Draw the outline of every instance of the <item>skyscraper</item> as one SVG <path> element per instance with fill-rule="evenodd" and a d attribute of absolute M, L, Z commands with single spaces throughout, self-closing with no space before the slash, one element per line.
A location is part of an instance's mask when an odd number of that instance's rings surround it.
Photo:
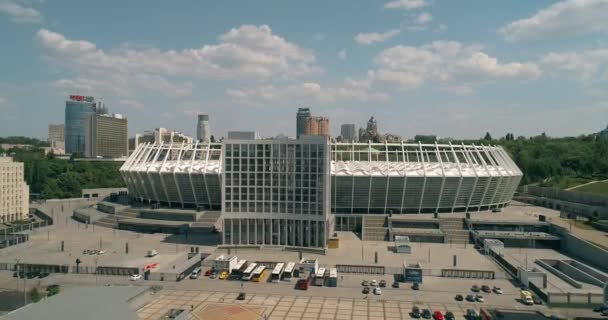
<path fill-rule="evenodd" d="M 198 116 L 197 131 L 197 140 L 200 142 L 210 143 L 209 116 L 205 114 L 199 114 Z"/>
<path fill-rule="evenodd" d="M 352 142 L 357 141 L 357 134 L 355 124 L 342 124 L 341 127 L 341 136 L 343 141 L 348 142 Z"/>
<path fill-rule="evenodd" d="M 299 108 L 297 112 L 297 123 L 296 134 L 296 138 L 299 138 L 300 136 L 305 134 L 305 125 L 306 119 L 311 117 L 311 113 L 309 108 Z"/>
<path fill-rule="evenodd" d="M 329 136 L 329 119 L 326 117 L 309 117 L 305 119 L 304 131 L 303 135 L 318 136 Z"/>
<path fill-rule="evenodd" d="M 105 108 L 101 102 L 97 103 L 93 97 L 82 96 L 78 95 L 71 95 L 69 100 L 66 101 L 65 114 L 65 152 L 73 154 L 85 152 L 85 145 L 87 125 L 90 116 L 98 113 L 103 113 Z"/>
<path fill-rule="evenodd" d="M 128 130 L 127 119 L 121 115 L 117 114 L 95 114 L 90 116 L 87 126 L 85 149 L 85 156 L 93 158 L 97 157 L 112 158 L 128 157 Z"/>

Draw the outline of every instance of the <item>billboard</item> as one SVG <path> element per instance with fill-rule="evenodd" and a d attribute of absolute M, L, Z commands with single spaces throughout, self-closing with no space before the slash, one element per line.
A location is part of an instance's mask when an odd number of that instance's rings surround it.
<path fill-rule="evenodd" d="M 82 102 L 92 102 L 94 101 L 94 97 L 90 96 L 75 95 L 71 95 L 69 96 L 70 100 Z"/>

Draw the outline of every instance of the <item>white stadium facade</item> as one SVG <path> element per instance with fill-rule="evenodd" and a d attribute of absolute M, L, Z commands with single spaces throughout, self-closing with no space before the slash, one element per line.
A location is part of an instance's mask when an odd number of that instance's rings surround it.
<path fill-rule="evenodd" d="M 159 203 L 164 206 L 210 210 L 221 210 L 223 244 L 229 246 L 266 245 L 324 248 L 333 230 L 349 230 L 364 216 L 431 213 L 476 212 L 496 209 L 506 206 L 511 199 L 522 177 L 522 173 L 502 147 L 496 146 L 453 144 L 389 143 L 333 143 L 322 137 L 305 136 L 300 139 L 238 140 L 225 140 L 221 143 L 143 144 L 138 147 L 120 169 L 127 186 L 130 197 L 140 202 Z"/>

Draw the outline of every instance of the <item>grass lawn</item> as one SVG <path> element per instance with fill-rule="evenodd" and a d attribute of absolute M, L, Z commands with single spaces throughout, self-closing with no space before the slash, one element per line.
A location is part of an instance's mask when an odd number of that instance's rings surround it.
<path fill-rule="evenodd" d="M 583 192 L 591 193 L 604 194 L 608 194 L 608 181 L 600 181 L 602 182 L 598 182 L 589 184 L 579 187 L 571 189 L 570 190 L 570 191 Z"/>

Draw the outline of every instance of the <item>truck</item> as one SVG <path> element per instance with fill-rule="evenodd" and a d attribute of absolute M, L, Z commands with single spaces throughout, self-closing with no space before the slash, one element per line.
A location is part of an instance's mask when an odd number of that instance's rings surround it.
<path fill-rule="evenodd" d="M 523 304 L 528 305 L 533 305 L 534 303 L 531 292 L 526 290 L 521 290 L 520 293 L 520 297 Z"/>
<path fill-rule="evenodd" d="M 148 249 L 147 257 L 153 257 L 157 255 L 158 254 L 157 250 L 153 249 L 149 250 Z"/>

